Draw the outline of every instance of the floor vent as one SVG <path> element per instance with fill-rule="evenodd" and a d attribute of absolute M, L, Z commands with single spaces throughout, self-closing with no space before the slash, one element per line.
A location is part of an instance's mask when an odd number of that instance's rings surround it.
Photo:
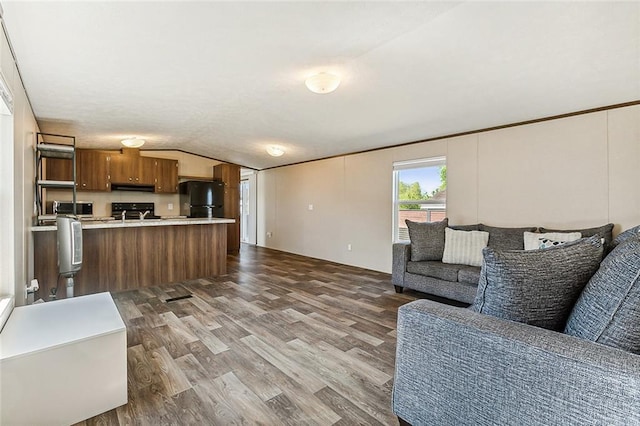
<path fill-rule="evenodd" d="M 192 295 L 183 295 L 185 296 L 182 296 L 166 299 L 165 303 L 166 302 L 170 302 L 185 299 L 192 298 Z"/>

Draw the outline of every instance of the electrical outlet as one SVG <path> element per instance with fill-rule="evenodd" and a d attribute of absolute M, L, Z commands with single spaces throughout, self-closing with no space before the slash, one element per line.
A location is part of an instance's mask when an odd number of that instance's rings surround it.
<path fill-rule="evenodd" d="M 173 210 L 174 206 L 173 203 L 168 203 L 167 208 L 169 210 Z"/>
<path fill-rule="evenodd" d="M 347 245 L 347 250 L 350 251 L 352 251 L 352 245 L 350 244 Z"/>
<path fill-rule="evenodd" d="M 266 234 L 268 238 L 271 238 L 272 236 L 272 232 L 267 232 Z"/>
<path fill-rule="evenodd" d="M 312 211 L 314 207 L 313 204 L 309 204 L 308 206 L 308 210 L 311 211 Z"/>

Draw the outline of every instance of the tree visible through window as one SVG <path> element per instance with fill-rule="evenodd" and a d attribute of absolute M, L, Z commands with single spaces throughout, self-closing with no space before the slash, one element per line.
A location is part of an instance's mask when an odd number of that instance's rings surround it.
<path fill-rule="evenodd" d="M 420 222 L 432 222 L 442 220 L 446 214 L 446 202 L 447 172 L 445 158 L 440 157 L 436 158 L 394 163 L 394 241 L 408 240 L 408 233 L 405 220 L 410 220 Z"/>

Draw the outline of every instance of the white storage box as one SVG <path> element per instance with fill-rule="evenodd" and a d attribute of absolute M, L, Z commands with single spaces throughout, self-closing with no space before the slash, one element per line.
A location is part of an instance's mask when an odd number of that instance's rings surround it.
<path fill-rule="evenodd" d="M 15 308 L 0 335 L 0 425 L 26 424 L 66 425 L 78 422 L 127 403 L 127 367 L 126 328 L 109 292 Z"/>

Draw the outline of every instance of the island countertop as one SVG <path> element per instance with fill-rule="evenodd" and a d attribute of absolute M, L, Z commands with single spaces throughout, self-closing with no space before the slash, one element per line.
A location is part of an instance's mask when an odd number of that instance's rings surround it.
<path fill-rule="evenodd" d="M 227 241 L 227 227 L 236 221 L 232 219 L 214 218 L 168 218 L 162 219 L 91 221 L 82 222 L 83 259 L 81 269 L 75 277 L 74 295 L 82 295 L 110 291 L 131 290 L 168 283 L 218 276 L 226 274 Z M 35 297 L 48 298 L 51 289 L 60 287 L 57 262 L 57 234 L 55 225 L 32 227 L 34 240 L 34 273 L 41 286 Z M 64 297 L 65 290 L 57 292 L 59 298 Z"/>
<path fill-rule="evenodd" d="M 155 226 L 192 225 L 225 224 L 235 223 L 235 219 L 220 218 L 170 218 L 166 219 L 147 219 L 141 220 L 133 219 L 124 221 L 115 219 L 113 220 L 95 220 L 81 221 L 82 225 L 82 229 L 97 229 L 120 228 L 146 227 Z M 56 231 L 57 225 L 41 225 L 39 226 L 34 226 L 30 229 L 35 232 L 48 231 Z"/>

